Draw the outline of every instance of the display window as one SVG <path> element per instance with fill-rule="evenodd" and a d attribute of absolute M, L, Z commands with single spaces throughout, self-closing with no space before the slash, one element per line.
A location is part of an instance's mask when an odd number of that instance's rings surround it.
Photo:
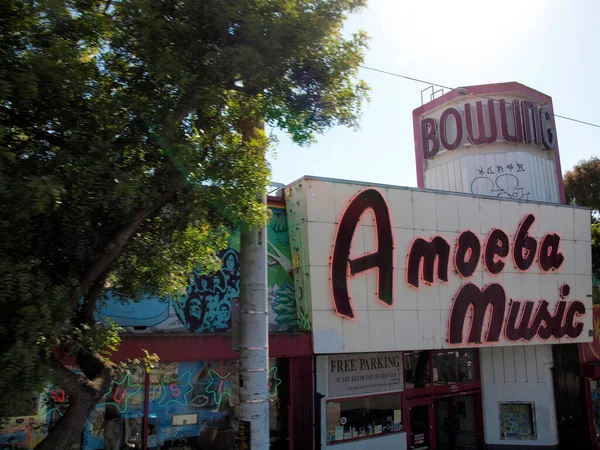
<path fill-rule="evenodd" d="M 431 386 L 431 374 L 430 361 L 431 351 L 413 351 L 413 352 L 404 352 L 405 382 L 406 389 L 413 388 L 421 388 Z"/>
<path fill-rule="evenodd" d="M 416 351 L 404 353 L 405 382 L 405 390 L 416 389 L 415 393 L 423 394 L 440 393 L 448 391 L 453 391 L 463 382 L 463 388 L 470 389 L 478 386 L 464 384 L 465 383 L 479 383 L 478 354 L 477 349 L 455 349 L 451 350 L 431 351 Z"/>
<path fill-rule="evenodd" d="M 476 377 L 477 375 L 475 368 L 476 356 L 476 351 L 472 349 L 455 350 L 434 352 L 433 359 L 433 384 L 448 384 L 477 381 Z"/>
<path fill-rule="evenodd" d="M 327 438 L 327 444 L 334 444 L 342 441 L 373 437 L 384 434 L 403 431 L 402 406 L 402 397 L 400 393 L 391 393 L 372 396 L 329 400 L 326 404 Z"/>

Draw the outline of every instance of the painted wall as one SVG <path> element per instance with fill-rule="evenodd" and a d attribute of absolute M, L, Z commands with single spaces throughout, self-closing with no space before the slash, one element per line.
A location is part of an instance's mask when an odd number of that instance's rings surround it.
<path fill-rule="evenodd" d="M 160 333 L 177 332 L 214 333 L 231 331 L 231 313 L 239 296 L 240 267 L 239 242 L 239 232 L 232 236 L 228 248 L 217 253 L 222 261 L 221 268 L 216 273 L 202 275 L 200 267 L 196 270 L 185 295 L 178 299 L 158 298 L 146 298 L 139 302 L 121 302 L 114 293 L 109 293 L 106 301 L 98 312 L 98 319 L 110 318 L 131 332 Z M 268 266 L 269 331 L 293 331 L 298 329 L 297 306 L 294 290 L 294 283 L 286 211 L 282 208 L 270 207 L 271 216 L 268 228 Z"/>
<path fill-rule="evenodd" d="M 550 446 L 558 444 L 558 433 L 556 419 L 555 401 L 551 370 L 553 365 L 551 347 L 546 345 L 519 347 L 487 348 L 480 350 L 485 434 L 486 443 L 493 445 L 523 445 Z M 537 438 L 533 440 L 515 440 L 501 439 L 498 402 L 512 402 L 510 401 L 529 402 L 534 403 Z"/>
<path fill-rule="evenodd" d="M 502 332 L 497 341 L 486 341 L 490 315 L 488 310 L 483 323 L 483 339 L 479 342 L 469 342 L 469 325 L 463 326 L 462 339 L 456 346 L 489 346 L 591 341 L 588 331 L 592 330 L 591 269 L 589 211 L 570 207 L 501 200 L 386 186 L 379 186 L 306 177 L 286 189 L 288 210 L 297 218 L 298 234 L 305 244 L 301 270 L 312 320 L 314 353 L 336 353 L 450 348 L 448 329 L 456 295 L 468 282 L 480 289 L 495 283 L 502 286 L 506 295 L 504 318 L 505 326 L 511 300 L 527 299 L 534 302 L 534 312 L 543 300 L 548 301 L 548 311 L 552 314 L 560 301 L 559 287 L 567 282 L 571 289 L 566 302 L 579 300 L 586 310 L 576 321 L 584 324 L 576 338 L 542 339 L 537 335 L 529 340 L 509 340 Z M 498 275 L 492 276 L 481 261 L 472 275 L 464 280 L 454 268 L 452 260 L 448 264 L 448 283 L 436 278 L 430 283 L 419 282 L 418 290 L 407 283 L 407 261 L 413 241 L 420 237 L 428 241 L 439 235 L 447 241 L 452 258 L 457 247 L 456 241 L 461 231 L 470 230 L 478 237 L 483 247 L 492 228 L 505 230 L 512 248 L 521 222 L 529 213 L 538 218 L 528 233 L 539 241 L 547 232 L 562 235 L 559 253 L 565 258 L 558 269 L 545 274 L 535 260 L 526 272 L 521 272 L 510 255 L 504 261 L 506 266 Z M 368 270 L 349 276 L 349 261 L 378 252 L 377 239 L 383 232 L 377 228 L 370 208 L 363 214 L 355 231 L 350 230 L 352 246 L 343 262 L 346 266 L 343 278 L 347 280 L 354 319 L 350 320 L 337 313 L 332 290 L 332 258 L 341 220 L 348 206 L 358 194 L 376 188 L 387 204 L 392 225 L 394 258 L 392 262 L 395 279 L 392 306 L 378 300 L 379 292 L 378 270 Z"/>
<path fill-rule="evenodd" d="M 239 405 L 237 390 L 237 361 L 202 361 L 195 362 L 161 363 L 151 371 L 148 381 L 148 412 L 144 411 L 146 375 L 142 367 L 133 369 L 117 378 L 106 395 L 99 403 L 90 416 L 82 436 L 82 450 L 97 450 L 130 448 L 141 448 L 143 432 L 143 416 L 148 415 L 148 448 L 161 449 L 203 446 L 206 438 L 214 432 L 220 433 L 219 441 L 224 448 L 233 448 L 237 428 L 235 408 Z M 47 431 L 65 411 L 69 401 L 65 392 L 57 386 L 49 386 L 45 391 L 31 399 L 23 408 L 22 415 L 9 418 L 7 424 L 0 431 L 0 444 L 9 443 L 32 450 L 44 437 Z M 277 359 L 269 359 L 269 390 L 271 429 L 284 426 L 276 420 L 281 417 L 279 389 L 290 389 L 281 378 L 281 368 Z"/>

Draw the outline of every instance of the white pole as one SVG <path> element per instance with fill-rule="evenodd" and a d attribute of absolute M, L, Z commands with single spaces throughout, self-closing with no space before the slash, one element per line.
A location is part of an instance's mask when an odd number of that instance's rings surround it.
<path fill-rule="evenodd" d="M 247 231 L 242 231 L 240 250 L 241 268 L 240 291 L 240 356 L 239 379 L 240 421 L 250 421 L 250 450 L 268 450 L 270 445 L 268 381 L 268 317 L 267 284 L 267 236 L 266 225 Z M 261 199 L 266 210 L 266 197 L 263 192 Z"/>

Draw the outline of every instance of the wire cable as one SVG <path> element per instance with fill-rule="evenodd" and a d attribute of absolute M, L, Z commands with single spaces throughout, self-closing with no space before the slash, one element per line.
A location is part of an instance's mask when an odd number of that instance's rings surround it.
<path fill-rule="evenodd" d="M 396 73 L 374 68 L 369 66 L 359 65 L 360 68 L 384 74 L 420 83 L 426 84 L 431 86 L 435 86 L 450 90 L 451 91 L 460 88 L 454 88 L 440 84 L 431 82 L 408 76 Z M 555 118 L 559 118 L 570 121 L 598 128 L 600 128 L 600 124 L 597 124 L 574 118 L 557 114 L 555 113 L 550 114 Z M 467 91 L 468 94 L 478 97 L 483 98 L 497 102 L 501 100 L 481 95 L 472 93 Z"/>

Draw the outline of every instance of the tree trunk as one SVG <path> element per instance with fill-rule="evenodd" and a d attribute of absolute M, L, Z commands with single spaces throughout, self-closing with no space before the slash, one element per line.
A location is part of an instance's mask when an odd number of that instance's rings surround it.
<path fill-rule="evenodd" d="M 113 364 L 104 362 L 101 366 L 97 376 L 91 382 L 83 375 L 76 374 L 52 356 L 49 363 L 58 380 L 58 384 L 69 396 L 69 406 L 66 412 L 49 431 L 48 435 L 36 446 L 34 450 L 69 450 L 72 446 L 80 443 L 81 436 L 87 420 L 97 404 L 110 388 L 113 375 Z M 95 358 L 95 363 L 102 362 L 102 358 Z"/>
<path fill-rule="evenodd" d="M 35 450 L 67 450 L 72 448 L 72 446 L 79 443 L 81 439 L 81 434 L 84 429 L 87 420 L 97 403 L 94 395 L 90 393 L 86 393 L 86 395 L 82 395 L 75 401 L 72 399 L 69 407 L 65 413 L 50 430 L 46 438 L 35 447 Z"/>

